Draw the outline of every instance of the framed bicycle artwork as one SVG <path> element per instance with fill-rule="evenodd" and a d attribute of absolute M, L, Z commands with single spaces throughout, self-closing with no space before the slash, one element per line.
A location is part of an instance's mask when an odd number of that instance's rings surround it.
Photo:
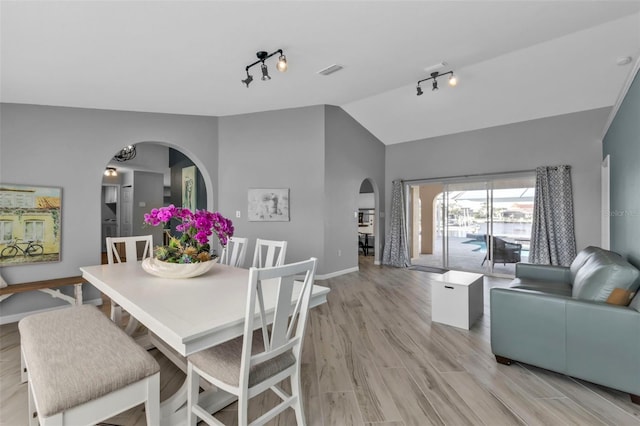
<path fill-rule="evenodd" d="M 60 261 L 61 223 L 61 188 L 10 184 L 0 183 L 0 267 L 8 266 Z"/>

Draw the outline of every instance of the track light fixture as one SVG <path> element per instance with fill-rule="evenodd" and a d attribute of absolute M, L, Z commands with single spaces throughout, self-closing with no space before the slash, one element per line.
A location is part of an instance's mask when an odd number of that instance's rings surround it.
<path fill-rule="evenodd" d="M 253 81 L 253 76 L 249 73 L 249 69 L 257 64 L 261 64 L 261 69 L 262 75 L 261 80 L 266 81 L 272 79 L 268 72 L 268 68 L 264 61 L 278 53 L 279 53 L 278 61 L 276 65 L 276 69 L 281 72 L 287 71 L 288 66 L 286 57 L 283 52 L 281 48 L 269 54 L 265 51 L 258 51 L 256 54 L 258 60 L 245 67 L 247 78 L 240 81 L 248 88 L 250 83 Z"/>
<path fill-rule="evenodd" d="M 280 72 L 286 72 L 288 67 L 286 56 L 283 54 L 282 53 L 279 57 L 276 67 Z"/>
<path fill-rule="evenodd" d="M 240 81 L 247 86 L 248 89 L 250 83 L 253 81 L 253 77 L 247 72 L 247 78 Z"/>
<path fill-rule="evenodd" d="M 262 72 L 262 76 L 261 80 L 263 81 L 270 80 L 271 78 L 268 73 L 268 69 L 266 64 L 262 63 L 261 68 Z"/>
<path fill-rule="evenodd" d="M 438 85 L 437 78 L 442 76 L 449 75 L 448 83 L 451 87 L 455 87 L 457 84 L 457 77 L 453 73 L 453 71 L 449 71 L 444 73 L 440 73 L 436 71 L 430 74 L 430 77 L 417 81 L 416 91 L 417 89 L 417 96 L 420 96 L 424 93 L 420 84 L 429 80 L 433 80 L 432 83 L 432 91 L 438 91 L 439 89 Z"/>

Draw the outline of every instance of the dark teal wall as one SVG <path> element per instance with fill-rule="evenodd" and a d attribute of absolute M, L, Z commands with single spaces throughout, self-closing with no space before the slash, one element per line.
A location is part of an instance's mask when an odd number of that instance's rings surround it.
<path fill-rule="evenodd" d="M 630 262 L 640 267 L 640 78 L 637 74 L 605 136 L 603 143 L 603 157 L 610 156 L 610 219 L 611 249 L 626 256 Z"/>

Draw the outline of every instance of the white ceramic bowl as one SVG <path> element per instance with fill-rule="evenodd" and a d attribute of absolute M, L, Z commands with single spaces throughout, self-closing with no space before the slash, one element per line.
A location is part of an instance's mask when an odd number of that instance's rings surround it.
<path fill-rule="evenodd" d="M 210 270 L 216 262 L 212 260 L 206 262 L 202 262 L 189 264 L 183 264 L 171 263 L 160 261 L 155 258 L 148 258 L 143 260 L 142 267 L 146 272 L 152 275 L 164 278 L 189 278 L 198 276 L 203 274 Z"/>

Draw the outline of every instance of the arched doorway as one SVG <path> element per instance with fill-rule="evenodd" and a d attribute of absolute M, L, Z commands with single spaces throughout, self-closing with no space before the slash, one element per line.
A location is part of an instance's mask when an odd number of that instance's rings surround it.
<path fill-rule="evenodd" d="M 378 240 L 377 236 L 379 227 L 377 214 L 378 196 L 378 192 L 374 181 L 369 178 L 365 178 L 361 183 L 358 195 L 358 219 L 357 223 L 358 231 L 358 253 L 362 256 L 372 256 L 376 259 L 379 259 Z"/>
<path fill-rule="evenodd" d="M 144 226 L 144 215 L 152 209 L 173 204 L 180 207 L 187 204 L 193 209 L 209 209 L 209 200 L 207 194 L 208 176 L 197 166 L 196 162 L 178 148 L 165 143 L 146 141 L 131 145 L 136 151 L 135 156 L 121 161 L 117 159 L 120 150 L 107 162 L 102 182 L 100 202 L 101 206 L 101 227 L 102 252 L 106 251 L 105 238 L 109 236 L 132 236 L 152 234 L 154 245 L 163 245 L 164 235 L 162 228 Z M 189 192 L 187 199 L 182 196 Z"/>

